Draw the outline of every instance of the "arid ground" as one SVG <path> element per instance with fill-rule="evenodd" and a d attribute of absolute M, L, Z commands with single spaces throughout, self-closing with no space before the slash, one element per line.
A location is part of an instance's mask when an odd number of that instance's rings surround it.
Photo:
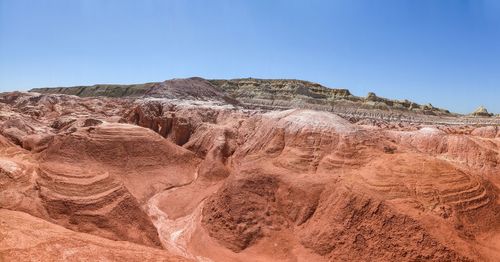
<path fill-rule="evenodd" d="M 261 80 L 257 79 L 211 80 L 188 78 L 131 86 L 109 85 L 46 89 L 0 94 L 0 261 L 500 261 L 500 118 L 482 108 L 471 115 L 460 115 L 433 106 L 381 98 L 372 93 L 365 97 L 355 97 L 346 89 L 329 89 L 314 83 L 296 80 Z"/>

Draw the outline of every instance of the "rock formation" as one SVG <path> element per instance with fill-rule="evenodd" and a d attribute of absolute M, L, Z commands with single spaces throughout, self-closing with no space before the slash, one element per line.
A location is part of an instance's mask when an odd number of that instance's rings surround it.
<path fill-rule="evenodd" d="M 191 78 L 129 86 L 103 85 L 6 93 L 0 95 L 0 261 L 23 261 L 35 257 L 40 260 L 215 261 L 495 261 L 500 253 L 500 205 L 498 200 L 500 181 L 500 123 L 498 118 L 483 115 L 461 116 L 427 105 L 381 98 L 372 93 L 364 98 L 354 97 L 347 89 L 329 89 L 314 83 L 296 80 L 262 80 L 256 79 L 210 80 Z"/>
<path fill-rule="evenodd" d="M 399 101 L 379 97 L 370 92 L 366 98 L 354 96 L 346 89 L 336 89 L 328 88 L 319 84 L 300 80 L 280 79 L 276 80 L 268 79 L 256 79 L 252 78 L 225 80 L 207 80 L 197 77 L 186 79 L 173 79 L 162 82 L 131 85 L 105 85 L 83 86 L 64 88 L 36 88 L 31 90 L 32 92 L 65 94 L 76 95 L 84 97 L 93 96 L 122 97 L 150 97 L 175 98 L 205 100 L 223 100 L 229 103 L 238 103 L 249 107 L 274 108 L 307 108 L 331 111 L 345 110 L 345 108 L 362 108 L 371 110 L 376 109 L 384 111 L 394 110 L 419 114 L 447 116 L 452 115 L 449 111 L 428 105 L 421 105 L 407 100 Z"/>
<path fill-rule="evenodd" d="M 476 116 L 489 117 L 493 115 L 494 114 L 490 114 L 487 109 L 483 106 L 480 106 L 480 107 L 476 109 L 472 114 L 471 112 L 471 115 Z"/>

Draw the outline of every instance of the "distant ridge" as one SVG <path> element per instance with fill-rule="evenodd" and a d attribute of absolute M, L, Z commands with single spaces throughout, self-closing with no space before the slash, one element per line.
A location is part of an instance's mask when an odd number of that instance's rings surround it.
<path fill-rule="evenodd" d="M 154 97 L 176 99 L 216 100 L 253 107 L 270 107 L 327 109 L 332 107 L 371 109 L 390 111 L 412 112 L 418 114 L 444 116 L 457 116 L 447 110 L 435 107 L 430 104 L 423 105 L 407 100 L 395 100 L 379 97 L 371 92 L 365 97 L 354 96 L 348 89 L 329 88 L 317 83 L 307 81 L 291 79 L 266 79 L 246 78 L 225 80 L 221 79 L 208 80 L 198 77 L 182 79 L 173 79 L 162 82 L 153 82 L 141 84 L 124 85 L 114 84 L 100 84 L 89 86 L 38 88 L 31 89 L 30 92 L 35 92 L 49 94 L 61 94 L 85 97 L 103 96 L 108 97 Z"/>

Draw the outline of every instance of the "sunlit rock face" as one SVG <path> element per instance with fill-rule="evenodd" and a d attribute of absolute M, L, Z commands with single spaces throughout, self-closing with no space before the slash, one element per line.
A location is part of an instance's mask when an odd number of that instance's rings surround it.
<path fill-rule="evenodd" d="M 496 261 L 500 254 L 499 157 L 500 138 L 499 119 L 493 116 L 459 116 L 431 106 L 381 98 L 372 93 L 365 98 L 355 97 L 344 89 L 329 89 L 307 81 L 242 79 L 232 80 L 210 80 L 192 78 L 123 87 L 110 85 L 0 94 L 0 258 L 9 261 L 22 261 L 35 257 L 42 260 L 206 261 Z"/>

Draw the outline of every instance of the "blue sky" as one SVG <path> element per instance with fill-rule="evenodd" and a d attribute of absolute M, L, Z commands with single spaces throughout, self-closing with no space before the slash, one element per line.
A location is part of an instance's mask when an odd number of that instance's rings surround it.
<path fill-rule="evenodd" d="M 428 103 L 462 113 L 471 111 L 482 104 L 491 111 L 500 113 L 500 1 L 492 0 L 331 0 L 327 1 L 251 0 L 191 0 L 140 1 L 120 0 L 0 0 L 0 91 L 21 90 L 44 86 L 64 86 L 103 83 L 138 83 L 163 80 L 178 77 L 233 78 L 246 77 L 269 78 L 294 78 L 318 82 L 327 86 L 348 88 L 356 95 L 363 96 L 370 91 L 389 98 L 410 99 L 420 103 Z"/>

